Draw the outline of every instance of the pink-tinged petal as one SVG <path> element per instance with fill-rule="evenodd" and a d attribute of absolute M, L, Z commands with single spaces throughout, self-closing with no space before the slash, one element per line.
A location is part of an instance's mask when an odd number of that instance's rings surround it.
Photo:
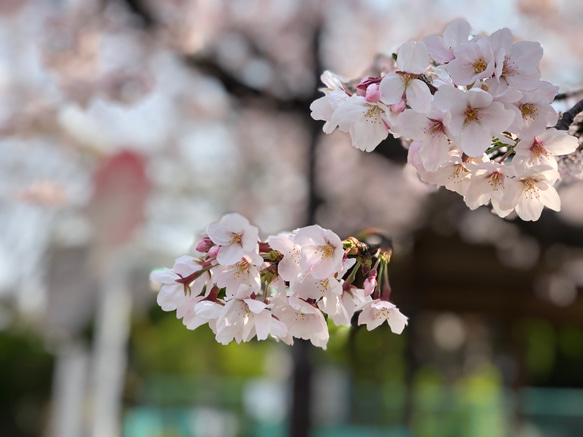
<path fill-rule="evenodd" d="M 446 43 L 443 38 L 436 35 L 430 35 L 423 38 L 423 40 L 432 59 L 439 63 L 446 63 L 450 61 L 454 58 L 453 54 L 449 47 Z"/>
<path fill-rule="evenodd" d="M 482 90 L 478 89 L 472 89 L 467 92 L 465 96 L 469 105 L 474 108 L 484 108 L 488 106 L 492 103 L 493 99 L 492 95 Z"/>
<path fill-rule="evenodd" d="M 317 225 L 310 225 L 297 230 L 294 240 L 295 243 L 301 246 L 312 245 L 323 245 L 326 241 L 324 237 L 323 228 Z"/>
<path fill-rule="evenodd" d="M 483 155 L 485 151 L 491 144 L 492 135 L 491 135 L 489 126 L 483 126 L 476 122 L 473 122 L 466 125 L 463 129 L 460 139 L 460 146 L 464 153 L 471 157 L 478 157 Z"/>
<path fill-rule="evenodd" d="M 536 70 L 539 63 L 543 55 L 543 49 L 540 44 L 541 43 L 530 41 L 519 41 L 512 46 L 510 54 L 513 62 L 522 70 L 525 69 L 531 69 Z"/>
<path fill-rule="evenodd" d="M 399 310 L 395 308 L 395 309 L 391 310 L 389 316 L 387 320 L 389 325 L 392 332 L 396 334 L 401 334 L 407 324 L 408 318 L 402 314 Z"/>
<path fill-rule="evenodd" d="M 358 319 L 358 325 L 366 324 L 367 330 L 370 331 L 377 328 L 383 323 L 384 323 L 385 319 L 380 317 L 373 317 L 373 310 L 370 306 L 366 306 L 362 311 Z"/>
<path fill-rule="evenodd" d="M 200 317 L 196 317 L 194 313 L 189 315 L 183 319 L 183 323 L 187 329 L 192 330 L 194 330 L 203 325 L 209 322 L 205 319 Z"/>
<path fill-rule="evenodd" d="M 173 269 L 177 274 L 183 277 L 186 277 L 197 271 L 201 270 L 201 266 L 195 263 L 195 258 L 185 255 L 178 258 L 175 262 Z"/>
<path fill-rule="evenodd" d="M 450 112 L 454 113 L 463 112 L 467 106 L 467 101 L 464 92 L 450 85 L 442 85 L 438 90 L 434 96 L 434 104 L 439 110 L 446 113 Z"/>
<path fill-rule="evenodd" d="M 537 69 L 533 71 L 524 71 L 514 75 L 507 75 L 503 77 L 508 83 L 511 86 L 520 90 L 528 91 L 533 90 L 537 87 L 540 82 L 540 74 Z"/>
<path fill-rule="evenodd" d="M 503 54 L 507 54 L 510 50 L 512 46 L 513 42 L 513 37 L 511 32 L 508 28 L 504 28 L 496 31 L 489 36 L 489 40 L 493 51 L 497 52 L 502 49 Z"/>
<path fill-rule="evenodd" d="M 484 121 L 488 126 L 491 133 L 497 134 L 507 129 L 512 123 L 514 119 L 515 112 L 505 109 L 503 104 L 497 102 L 493 102 L 488 107 L 481 109 L 481 115 Z"/>
<path fill-rule="evenodd" d="M 522 183 L 515 179 L 510 179 L 506 178 L 505 183 L 505 192 L 501 199 L 500 204 L 500 208 L 503 210 L 513 210 L 517 205 L 522 194 Z"/>
<path fill-rule="evenodd" d="M 390 105 L 399 102 L 402 98 L 405 91 L 405 86 L 402 75 L 395 73 L 388 73 L 382 80 L 379 85 L 380 99 L 383 103 Z"/>
<path fill-rule="evenodd" d="M 388 137 L 389 130 L 385 122 L 380 117 L 376 117 L 374 120 L 370 120 L 357 123 L 354 124 L 349 131 L 352 141 L 352 146 L 360 150 L 367 152 L 373 151 L 382 141 Z"/>
<path fill-rule="evenodd" d="M 408 41 L 400 47 L 397 58 L 397 65 L 398 69 L 404 72 L 416 74 L 422 74 L 427 69 L 429 62 L 429 56 L 425 44 L 421 41 Z"/>
<path fill-rule="evenodd" d="M 219 264 L 227 266 L 237 264 L 245 254 L 243 249 L 240 245 L 236 244 L 228 244 L 230 245 L 220 247 L 217 257 Z"/>
<path fill-rule="evenodd" d="M 268 336 L 271 330 L 272 322 L 274 319 L 269 311 L 264 311 L 254 316 L 254 322 L 256 334 L 258 340 L 265 340 Z"/>
<path fill-rule="evenodd" d="M 197 304 L 195 308 L 195 314 L 210 320 L 211 319 L 216 319 L 219 315 L 222 310 L 223 306 L 214 302 L 208 301 L 202 301 Z"/>
<path fill-rule="evenodd" d="M 450 144 L 447 138 L 444 134 L 427 135 L 422 143 L 420 154 L 423 165 L 427 171 L 436 171 L 443 162 L 448 160 Z"/>
<path fill-rule="evenodd" d="M 474 210 L 480 206 L 485 205 L 490 201 L 491 195 L 491 187 L 489 183 L 489 178 L 483 177 L 475 177 L 471 181 L 465 196 L 464 195 L 464 200 L 469 209 Z"/>
<path fill-rule="evenodd" d="M 560 211 L 561 207 L 561 201 L 560 197 L 554 187 L 550 186 L 545 190 L 540 190 L 540 196 L 541 202 L 547 207 L 555 211 Z"/>
<path fill-rule="evenodd" d="M 220 222 L 224 223 L 225 226 L 233 232 L 239 233 L 244 231 L 250 224 L 248 220 L 243 216 L 237 213 L 230 213 L 225 215 L 221 218 Z"/>
<path fill-rule="evenodd" d="M 245 251 L 250 253 L 257 252 L 258 248 L 258 228 L 249 226 L 245 231 L 241 237 L 241 245 Z"/>
<path fill-rule="evenodd" d="M 406 110 L 400 114 L 397 119 L 397 122 L 399 130 L 399 134 L 405 137 L 413 139 L 418 138 L 423 135 L 425 129 L 429 121 L 425 114 L 422 114 L 412 110 Z"/>
<path fill-rule="evenodd" d="M 207 226 L 207 234 L 213 243 L 220 245 L 226 245 L 230 243 L 232 236 L 232 231 L 226 228 L 222 223 L 218 222 L 214 222 Z"/>
<path fill-rule="evenodd" d="M 164 285 L 161 289 L 157 296 L 157 302 L 160 307 L 165 311 L 172 311 L 176 309 L 185 298 L 184 292 L 184 288 L 182 284 L 176 283 L 175 285 L 173 284 Z"/>
<path fill-rule="evenodd" d="M 579 146 L 577 138 L 564 131 L 559 131 L 553 128 L 552 128 L 536 138 L 543 144 L 545 149 L 554 155 L 563 155 L 573 153 Z"/>
<path fill-rule="evenodd" d="M 470 24 L 466 20 L 462 19 L 458 19 L 451 22 L 444 30 L 443 35 L 444 40 L 449 47 L 454 47 L 459 44 L 467 41 L 469 37 L 471 29 Z"/>
<path fill-rule="evenodd" d="M 422 113 L 426 113 L 430 109 L 432 97 L 431 93 L 427 85 L 420 80 L 416 79 L 411 81 L 409 86 L 406 90 L 406 97 L 408 105 L 410 106 L 412 110 Z"/>
<path fill-rule="evenodd" d="M 526 198 L 523 194 L 520 199 L 515 209 L 517 214 L 522 220 L 527 221 L 535 221 L 539 219 L 543 209 L 543 204 L 537 200 L 533 200 L 530 196 Z"/>

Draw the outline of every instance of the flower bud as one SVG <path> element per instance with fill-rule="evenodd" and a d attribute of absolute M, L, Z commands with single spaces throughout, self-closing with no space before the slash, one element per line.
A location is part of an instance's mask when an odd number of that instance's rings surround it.
<path fill-rule="evenodd" d="M 209 252 L 209 250 L 215 245 L 209 237 L 205 237 L 200 241 L 196 247 L 197 252 L 205 253 Z"/>
<path fill-rule="evenodd" d="M 217 256 L 220 248 L 222 247 L 218 245 L 214 245 L 216 246 L 212 246 L 208 251 L 208 256 L 213 259 L 216 259 Z"/>

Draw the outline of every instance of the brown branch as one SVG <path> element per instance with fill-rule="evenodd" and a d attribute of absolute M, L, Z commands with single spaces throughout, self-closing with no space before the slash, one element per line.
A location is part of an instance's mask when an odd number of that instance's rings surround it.
<path fill-rule="evenodd" d="M 554 127 L 558 130 L 568 130 L 572 123 L 574 119 L 579 113 L 583 112 L 583 100 L 581 100 L 576 104 L 568 111 L 563 113 L 560 119 Z"/>

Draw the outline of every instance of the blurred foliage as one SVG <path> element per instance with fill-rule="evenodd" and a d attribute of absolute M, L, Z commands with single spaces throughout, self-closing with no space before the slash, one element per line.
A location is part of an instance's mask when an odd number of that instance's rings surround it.
<path fill-rule="evenodd" d="M 13 329 L 0 332 L 0 373 L 2 377 L 0 381 L 0 427 L 2 436 L 17 437 L 40 436 L 46 419 L 53 370 L 53 357 L 46 350 L 45 346 L 37 334 L 31 332 Z"/>

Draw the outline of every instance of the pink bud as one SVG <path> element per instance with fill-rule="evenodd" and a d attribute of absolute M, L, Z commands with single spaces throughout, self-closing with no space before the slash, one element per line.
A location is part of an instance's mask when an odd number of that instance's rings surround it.
<path fill-rule="evenodd" d="M 197 252 L 206 253 L 215 245 L 209 237 L 206 237 L 201 240 L 196 247 Z"/>
<path fill-rule="evenodd" d="M 371 103 L 375 103 L 379 101 L 380 97 L 379 84 L 374 83 L 368 86 L 365 97 L 367 102 Z"/>
<path fill-rule="evenodd" d="M 363 284 L 364 286 L 364 292 L 365 296 L 369 296 L 373 293 L 375 288 L 377 284 L 376 278 L 377 276 L 377 271 L 376 269 L 372 269 L 369 274 L 367 278 L 368 279 L 365 279 Z"/>
<path fill-rule="evenodd" d="M 217 259 L 216 258 L 221 247 L 222 246 L 216 245 L 214 246 L 212 246 L 208 251 L 208 256 L 213 259 Z"/>
<path fill-rule="evenodd" d="M 356 87 L 357 91 L 357 95 L 362 96 L 367 96 L 367 92 L 369 87 L 372 85 L 376 85 L 378 89 L 378 84 L 380 83 L 381 79 L 380 77 L 366 77 L 365 79 L 364 77 Z M 367 100 L 368 102 L 368 97 Z"/>

